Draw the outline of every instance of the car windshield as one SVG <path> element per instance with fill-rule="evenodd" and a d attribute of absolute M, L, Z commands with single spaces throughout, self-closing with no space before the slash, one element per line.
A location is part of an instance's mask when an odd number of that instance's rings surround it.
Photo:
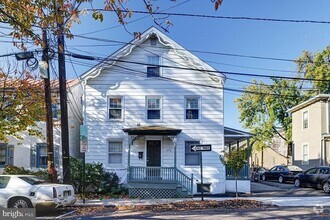
<path fill-rule="evenodd" d="M 288 169 L 291 171 L 302 171 L 302 169 L 300 167 L 296 166 L 288 166 Z"/>
<path fill-rule="evenodd" d="M 19 178 L 28 183 L 32 185 L 36 185 L 39 184 L 48 182 L 44 180 L 35 176 L 21 176 L 23 177 L 19 177 Z"/>

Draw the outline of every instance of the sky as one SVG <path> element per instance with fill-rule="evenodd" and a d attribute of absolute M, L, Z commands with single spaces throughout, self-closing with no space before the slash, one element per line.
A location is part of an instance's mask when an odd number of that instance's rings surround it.
<path fill-rule="evenodd" d="M 243 0 L 224 0 L 217 12 L 211 0 L 158 0 L 153 2 L 155 6 L 159 6 L 158 11 L 164 12 L 197 15 L 219 16 L 293 20 L 324 21 L 329 23 L 295 22 L 285 22 L 243 19 L 222 19 L 191 16 L 171 16 L 167 18 L 172 24 L 167 35 L 182 46 L 221 72 L 237 72 L 253 74 L 285 76 L 295 76 L 296 64 L 292 62 L 214 54 L 215 53 L 277 58 L 282 59 L 295 59 L 302 55 L 302 51 L 319 52 L 330 44 L 330 0 L 324 0 Z M 67 51 L 75 53 L 104 57 L 111 54 L 124 45 L 113 41 L 128 42 L 133 39 L 132 32 L 143 32 L 155 23 L 149 15 L 135 13 L 127 22 L 125 28 L 117 23 L 114 13 L 106 12 L 103 23 L 92 20 L 91 13 L 81 18 L 81 24 L 73 26 L 72 32 L 76 37 L 72 40 L 66 39 Z M 225 126 L 245 130 L 239 122 L 239 113 L 234 100 L 242 93 L 224 90 L 224 116 Z M 76 78 L 89 69 L 91 65 L 97 63 L 84 60 L 77 60 L 69 57 L 66 64 L 67 70 L 67 78 Z M 268 82 L 269 78 L 257 77 L 244 77 L 233 74 L 225 74 L 227 78 L 225 88 L 241 90 L 250 84 L 241 81 L 251 82 L 253 80 Z M 126 6 L 133 10 L 145 10 L 142 0 L 131 0 Z M 14 51 L 11 44 L 0 41 L 0 55 L 6 53 Z M 95 9 L 102 8 L 103 1 L 95 0 L 92 7 L 89 3 L 82 5 L 81 9 Z M 88 40 L 82 37 L 96 38 L 99 40 Z"/>

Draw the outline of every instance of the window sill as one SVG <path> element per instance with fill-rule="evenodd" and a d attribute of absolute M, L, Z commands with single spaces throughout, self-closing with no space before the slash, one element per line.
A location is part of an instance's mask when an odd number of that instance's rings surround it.
<path fill-rule="evenodd" d="M 124 122 L 124 119 L 107 119 L 107 121 L 112 122 Z"/>
<path fill-rule="evenodd" d="M 146 121 L 151 122 L 164 122 L 160 119 L 146 119 Z"/>
<path fill-rule="evenodd" d="M 185 119 L 184 121 L 188 123 L 200 123 L 201 121 L 201 119 Z"/>

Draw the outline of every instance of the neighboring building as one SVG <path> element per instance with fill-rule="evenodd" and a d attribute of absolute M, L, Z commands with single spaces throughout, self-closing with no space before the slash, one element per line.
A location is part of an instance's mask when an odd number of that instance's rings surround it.
<path fill-rule="evenodd" d="M 261 166 L 266 168 L 269 169 L 276 165 L 288 165 L 288 158 L 285 156 L 279 153 L 270 147 L 269 146 L 262 150 L 254 150 L 251 154 L 251 165 L 254 166 Z"/>
<path fill-rule="evenodd" d="M 225 168 L 219 159 L 220 152 L 224 149 L 224 141 L 223 90 L 224 76 L 155 28 L 153 27 L 143 33 L 140 39 L 135 39 L 109 57 L 97 66 L 81 76 L 84 86 L 84 124 L 88 126 L 88 149 L 86 156 L 86 163 L 101 162 L 107 170 L 116 172 L 129 189 L 130 196 L 140 197 L 169 197 L 200 193 L 201 174 L 200 169 L 201 160 L 198 152 L 191 152 L 191 145 L 198 144 L 212 144 L 212 151 L 202 152 L 203 168 L 204 190 L 212 194 L 225 193 Z"/>
<path fill-rule="evenodd" d="M 288 156 L 288 145 L 286 142 L 280 135 L 276 134 L 270 143 L 262 150 L 255 150 L 255 148 L 251 154 L 251 165 L 254 166 L 261 166 L 266 168 L 269 169 L 276 165 L 287 165 L 291 164 L 291 159 L 290 153 Z M 280 131 L 282 136 L 284 136 L 284 132 Z"/>
<path fill-rule="evenodd" d="M 26 132 L 22 132 L 22 140 L 12 137 L 8 137 L 8 143 L 0 143 L 0 173 L 2 173 L 5 166 L 8 165 L 14 165 L 19 167 L 23 167 L 26 169 L 35 170 L 47 168 L 47 156 L 46 133 L 46 126 L 45 122 L 38 122 L 37 124 L 43 134 L 44 138 L 40 138 L 33 136 L 29 136 Z M 69 131 L 69 147 L 71 156 L 79 156 L 79 127 L 82 122 L 81 102 L 82 92 L 82 87 L 78 80 L 68 80 L 67 85 L 68 109 Z M 52 92 L 53 98 L 58 102 L 53 104 L 53 120 L 54 126 L 53 130 L 54 144 L 54 163 L 60 174 L 61 174 L 62 165 L 61 133 L 60 120 L 59 97 L 59 89 L 57 81 L 51 81 Z"/>
<path fill-rule="evenodd" d="M 318 165 L 330 165 L 330 101 L 330 94 L 320 94 L 288 110 L 288 112 L 292 114 L 292 129 L 293 151 L 293 164 L 301 167 L 304 169 Z"/>

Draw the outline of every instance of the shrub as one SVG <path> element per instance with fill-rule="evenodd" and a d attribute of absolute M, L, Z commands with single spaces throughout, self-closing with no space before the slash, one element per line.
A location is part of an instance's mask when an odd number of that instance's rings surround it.
<path fill-rule="evenodd" d="M 119 185 L 119 178 L 117 174 L 108 172 L 105 171 L 102 163 L 85 163 L 85 193 L 93 193 L 105 195 L 127 195 L 127 190 Z M 82 177 L 83 171 L 83 160 L 81 159 L 71 157 L 70 160 L 71 175 L 72 185 L 74 186 L 76 193 L 82 193 L 83 189 L 83 175 Z"/>
<path fill-rule="evenodd" d="M 5 166 L 3 174 L 12 175 L 20 175 L 18 174 L 25 175 L 34 175 L 39 177 L 45 180 L 48 180 L 48 174 L 47 170 L 41 169 L 37 170 L 39 171 L 34 171 L 28 170 L 22 167 L 19 167 L 11 165 L 6 165 L 8 166 Z"/>

